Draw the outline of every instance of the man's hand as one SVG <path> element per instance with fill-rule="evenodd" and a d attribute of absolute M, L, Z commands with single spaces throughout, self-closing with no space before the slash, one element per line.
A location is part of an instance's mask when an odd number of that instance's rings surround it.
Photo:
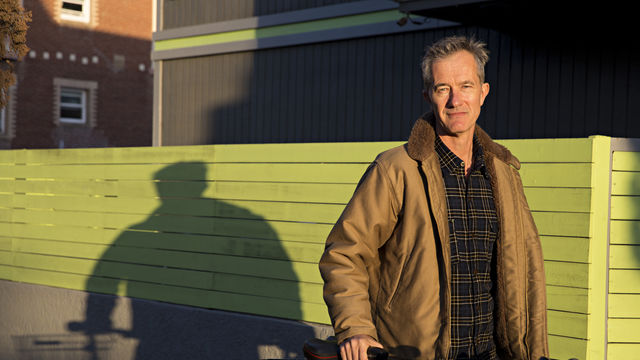
<path fill-rule="evenodd" d="M 342 360 L 367 360 L 367 351 L 369 347 L 377 347 L 382 348 L 384 347 L 370 336 L 366 335 L 356 335 L 347 339 L 340 344 L 340 354 Z"/>

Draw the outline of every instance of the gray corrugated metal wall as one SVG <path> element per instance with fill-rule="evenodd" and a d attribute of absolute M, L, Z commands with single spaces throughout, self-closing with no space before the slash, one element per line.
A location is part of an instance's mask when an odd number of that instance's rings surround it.
<path fill-rule="evenodd" d="M 611 49 L 570 44 L 558 49 L 542 43 L 522 42 L 496 31 L 473 27 L 459 27 L 264 50 L 167 61 L 164 65 L 163 122 L 163 145 L 222 143 L 361 141 L 405 140 L 414 119 L 428 109 L 422 98 L 419 63 L 425 46 L 446 35 L 455 33 L 472 34 L 488 43 L 492 55 L 487 70 L 487 80 L 492 87 L 479 122 L 495 138 L 583 137 L 595 134 L 625 137 L 640 137 L 640 112 L 636 104 L 640 98 L 640 76 L 637 53 L 628 48 Z"/>
<path fill-rule="evenodd" d="M 244 18 L 267 15 L 291 11 L 357 1 L 360 0 L 242 0 L 164 0 L 163 11 L 163 29 L 168 29 Z"/>

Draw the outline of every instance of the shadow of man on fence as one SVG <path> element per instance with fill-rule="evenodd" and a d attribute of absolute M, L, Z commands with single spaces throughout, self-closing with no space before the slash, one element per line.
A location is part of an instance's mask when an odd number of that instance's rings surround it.
<path fill-rule="evenodd" d="M 184 162 L 167 166 L 154 174 L 154 181 L 161 204 L 144 220 L 125 229 L 103 253 L 86 283 L 89 294 L 86 301 L 85 320 L 68 322 L 68 329 L 87 335 L 85 352 L 92 359 L 129 357 L 135 359 L 214 359 L 283 358 L 300 355 L 302 342 L 314 334 L 313 329 L 305 325 L 273 320 L 241 313 L 269 314 L 269 304 L 281 304 L 272 316 L 302 319 L 297 277 L 276 233 L 266 220 L 248 210 L 216 199 L 202 197 L 208 185 L 206 164 L 199 162 Z M 278 264 L 277 278 L 262 278 L 261 266 L 265 257 Z M 277 282 L 278 293 L 264 286 L 252 287 L 245 284 Z M 129 339 L 138 345 L 122 346 Z M 231 310 L 236 312 L 210 310 L 205 308 Z M 117 307 L 130 309 L 116 311 Z"/>

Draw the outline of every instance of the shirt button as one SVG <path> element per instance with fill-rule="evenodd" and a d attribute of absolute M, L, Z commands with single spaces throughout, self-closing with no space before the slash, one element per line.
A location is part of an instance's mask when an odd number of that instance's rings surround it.
<path fill-rule="evenodd" d="M 464 167 L 465 163 L 464 165 L 464 162 L 461 162 L 460 165 L 462 167 Z"/>

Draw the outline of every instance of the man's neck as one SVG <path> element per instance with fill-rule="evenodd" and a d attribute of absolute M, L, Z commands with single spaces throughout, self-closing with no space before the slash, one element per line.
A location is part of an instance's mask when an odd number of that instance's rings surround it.
<path fill-rule="evenodd" d="M 468 175 L 472 165 L 473 153 L 473 133 L 450 135 L 441 134 L 438 130 L 438 135 L 444 144 L 458 157 L 464 162 L 465 166 L 465 174 Z"/>

